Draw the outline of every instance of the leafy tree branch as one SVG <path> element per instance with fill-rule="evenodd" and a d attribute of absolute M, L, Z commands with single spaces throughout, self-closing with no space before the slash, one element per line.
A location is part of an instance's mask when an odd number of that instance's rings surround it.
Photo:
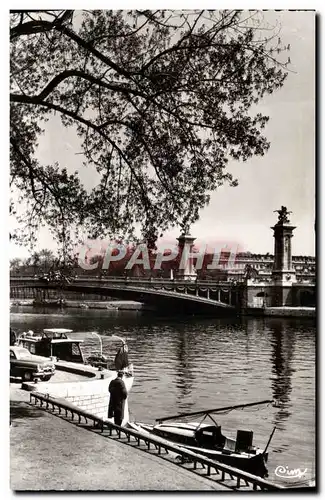
<path fill-rule="evenodd" d="M 34 11 L 12 10 L 10 27 L 11 57 L 10 101 L 11 105 L 11 185 L 29 205 L 29 239 L 34 240 L 39 224 L 47 223 L 59 240 L 68 239 L 71 228 L 82 227 L 92 236 L 129 237 L 135 234 L 135 227 L 140 224 L 143 238 L 153 246 L 159 234 L 172 227 L 188 228 L 198 219 L 200 211 L 209 201 L 211 192 L 226 182 L 233 186 L 237 183 L 228 169 L 229 160 L 245 161 L 254 155 L 264 155 L 270 146 L 263 132 L 269 118 L 257 111 L 256 105 L 267 95 L 280 89 L 286 78 L 288 63 L 277 26 L 267 26 L 262 12 L 227 11 L 166 11 L 162 10 L 106 11 Z M 60 166 L 53 158 L 53 165 L 40 165 L 37 152 L 39 136 L 46 131 L 46 123 L 55 113 L 59 113 L 63 126 L 74 129 L 78 135 L 87 175 L 96 172 L 99 184 L 89 191 L 85 189 L 81 172 L 73 172 L 73 166 Z M 21 243 L 27 241 L 21 234 L 16 236 Z"/>

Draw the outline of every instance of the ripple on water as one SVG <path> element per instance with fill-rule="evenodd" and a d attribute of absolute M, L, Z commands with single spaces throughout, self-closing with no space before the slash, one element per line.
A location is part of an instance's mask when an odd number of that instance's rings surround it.
<path fill-rule="evenodd" d="M 224 430 L 235 437 L 237 429 L 254 430 L 254 444 L 264 447 L 275 424 L 277 428 L 271 443 L 268 466 L 271 480 L 279 481 L 274 472 L 277 466 L 282 465 L 292 468 L 306 467 L 310 478 L 315 475 L 315 340 L 316 329 L 314 322 L 252 318 L 232 321 L 219 319 L 211 320 L 192 318 L 171 319 L 148 316 L 120 314 L 110 315 L 94 310 L 74 311 L 68 310 L 63 314 L 36 314 L 20 310 L 18 315 L 12 310 L 11 319 L 12 326 L 20 330 L 32 329 L 36 331 L 47 327 L 61 327 L 88 332 L 76 334 L 77 338 L 84 338 L 83 350 L 87 353 L 99 349 L 99 340 L 89 332 L 98 330 L 102 336 L 103 352 L 113 361 L 118 343 L 108 339 L 113 334 L 127 339 L 131 359 L 135 368 L 135 380 L 130 396 L 130 413 L 138 419 L 148 422 L 165 415 L 231 405 L 273 398 L 278 406 L 261 406 L 258 410 L 236 411 L 218 417 Z"/>

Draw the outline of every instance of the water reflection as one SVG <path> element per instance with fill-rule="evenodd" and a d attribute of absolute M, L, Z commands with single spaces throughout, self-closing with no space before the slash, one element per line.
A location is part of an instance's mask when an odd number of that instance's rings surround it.
<path fill-rule="evenodd" d="M 274 425 L 281 429 L 285 429 L 285 423 L 289 418 L 291 414 L 291 408 L 292 376 L 295 371 L 292 366 L 292 360 L 294 356 L 295 341 L 296 337 L 294 330 L 288 327 L 288 323 L 278 320 L 273 320 L 269 322 L 271 345 L 272 377 L 271 375 L 273 397 L 276 402 L 276 411 L 274 415 Z"/>
<path fill-rule="evenodd" d="M 151 422 L 162 416 L 270 399 L 274 399 L 279 407 L 259 407 L 245 411 L 234 411 L 226 415 L 220 415 L 220 423 L 225 431 L 231 435 L 238 429 L 254 430 L 254 443 L 263 448 L 274 425 L 278 427 L 270 446 L 269 467 L 271 479 L 275 480 L 274 471 L 277 465 L 287 465 L 293 468 L 306 467 L 311 474 L 314 470 L 315 454 L 315 322 L 309 321 L 264 318 L 212 319 L 172 317 L 159 318 L 153 315 L 142 315 L 124 312 L 112 315 L 108 310 L 70 310 L 38 314 L 37 310 L 19 308 L 11 311 L 11 326 L 19 331 L 30 329 L 37 331 L 47 327 L 61 327 L 83 332 L 96 330 L 102 334 L 104 353 L 114 360 L 113 344 L 109 338 L 113 333 L 127 339 L 131 359 L 135 368 L 135 379 L 130 396 L 129 406 L 132 417 L 140 421 Z M 98 349 L 98 341 L 91 335 L 86 335 L 84 349 Z"/>
<path fill-rule="evenodd" d="M 177 360 L 176 371 L 176 386 L 178 390 L 177 395 L 177 400 L 178 404 L 182 409 L 187 410 L 191 407 L 191 403 L 186 400 L 191 396 L 193 383 L 195 377 L 191 369 L 191 353 L 194 347 L 191 341 L 192 337 L 191 333 L 188 334 L 183 327 L 179 333 L 179 341 L 177 347 L 177 352 L 176 356 Z"/>

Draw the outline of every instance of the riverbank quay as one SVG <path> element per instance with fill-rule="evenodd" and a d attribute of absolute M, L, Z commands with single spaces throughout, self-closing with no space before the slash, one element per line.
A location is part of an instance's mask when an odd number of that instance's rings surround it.
<path fill-rule="evenodd" d="M 104 301 L 100 300 L 96 301 L 78 300 L 65 300 L 60 304 L 54 301 L 35 302 L 34 299 L 11 299 L 10 304 L 12 306 L 19 306 L 42 307 L 70 308 L 91 309 L 101 309 L 115 311 L 135 311 L 150 310 L 153 309 L 140 302 L 134 301 L 122 301 L 118 300 L 114 301 Z"/>
<path fill-rule="evenodd" d="M 155 309 L 141 302 L 131 301 L 100 301 L 102 300 L 94 301 L 65 300 L 62 305 L 51 303 L 35 303 L 33 299 L 11 299 L 10 304 L 12 306 L 46 307 L 57 308 L 69 308 L 86 309 L 105 310 L 114 312 L 121 311 L 151 311 Z M 243 315 L 253 316 L 278 317 L 293 318 L 297 317 L 302 318 L 316 318 L 316 307 L 305 307 L 299 306 L 291 307 L 287 306 L 271 307 L 255 307 L 243 308 L 238 314 Z"/>
<path fill-rule="evenodd" d="M 35 392 L 52 397 L 62 399 L 101 418 L 107 418 L 109 399 L 109 393 L 108 389 L 110 381 L 117 377 L 117 372 L 112 370 L 100 369 L 87 365 L 63 361 L 60 361 L 56 363 L 56 370 L 66 372 L 71 376 L 72 374 L 79 375 L 81 379 L 75 380 L 69 380 L 57 382 L 53 376 L 50 381 L 46 382 L 39 381 L 35 382 L 23 382 L 22 389 L 31 392 Z M 130 392 L 133 384 L 133 376 L 124 376 L 124 382 L 128 393 Z M 128 398 L 125 402 L 124 413 L 124 424 L 128 421 L 129 417 Z"/>
<path fill-rule="evenodd" d="M 145 483 L 145 477 L 137 477 L 138 490 L 130 477 L 131 491 L 166 491 L 172 490 L 199 491 L 206 489 L 251 491 L 260 489 L 273 490 L 284 488 L 241 471 L 218 463 L 204 456 L 193 453 L 165 440 L 137 432 L 127 427 L 119 427 L 107 420 L 107 384 L 111 377 L 110 371 L 104 374 L 92 367 L 84 366 L 84 377 L 79 373 L 60 372 L 54 375 L 52 383 L 36 382 L 22 385 L 22 387 L 11 385 L 11 432 L 18 418 L 32 418 L 30 422 L 23 422 L 24 432 L 16 436 L 14 443 L 18 452 L 12 452 L 16 462 L 16 478 L 20 478 L 21 467 L 24 453 L 38 466 L 47 474 L 55 474 L 56 470 L 50 461 L 49 472 L 42 464 L 44 458 L 46 465 L 54 447 L 53 459 L 60 461 L 60 456 L 67 457 L 66 470 L 70 465 L 71 446 L 80 448 L 82 453 L 86 453 L 83 443 L 79 446 L 78 438 L 73 435 L 75 431 L 69 431 L 69 439 L 65 439 L 62 429 L 57 427 L 57 421 L 62 421 L 73 429 L 81 430 L 114 444 L 124 446 L 128 455 L 136 449 L 140 459 L 143 452 L 147 462 L 148 455 L 155 460 L 158 458 L 158 486 Z M 68 479 L 69 488 L 53 486 L 46 481 L 46 487 L 30 485 L 28 481 L 35 471 L 28 466 L 23 478 L 25 483 L 20 487 L 11 486 L 15 491 L 52 490 L 102 490 L 103 478 L 99 477 L 99 483 L 92 487 L 76 480 L 76 489 Z M 203 487 L 199 484 L 197 489 L 193 486 L 184 486 L 184 481 L 179 478 L 170 484 L 161 486 L 161 463 L 166 467 L 166 463 L 176 468 L 171 474 L 190 472 L 191 479 L 203 479 L 207 481 Z M 88 457 L 90 464 L 83 457 L 80 463 L 90 471 L 93 463 L 98 464 L 98 456 L 102 464 L 100 453 Z M 52 424 L 46 420 L 44 434 L 40 427 L 44 425 L 39 419 L 45 414 L 55 419 Z M 125 491 L 121 485 L 106 483 L 105 490 Z M 115 457 L 113 450 L 104 448 L 103 452 Z M 90 439 L 89 448 L 92 454 L 96 447 Z M 74 455 L 72 462 L 76 468 L 80 461 Z M 95 394 L 99 383 L 102 394 Z M 148 465 L 144 462 L 144 467 L 148 470 Z M 41 442 L 37 448 L 37 439 Z M 59 440 L 53 445 L 53 439 Z M 169 477 L 168 471 L 162 471 Z M 29 391 L 22 390 L 25 386 Z M 90 374 L 96 374 L 89 379 Z M 126 384 L 131 381 L 126 378 Z M 52 432 L 54 437 L 48 437 Z M 98 402 L 98 397 L 103 400 Z M 103 447 L 100 443 L 99 450 Z M 141 466 L 137 464 L 139 471 Z M 119 453 L 117 459 L 121 458 Z M 115 475 L 115 464 L 113 470 Z"/>
<path fill-rule="evenodd" d="M 275 317 L 294 318 L 316 318 L 316 307 L 293 307 L 283 306 L 281 307 L 264 307 L 266 308 L 258 307 L 254 307 L 248 308 L 244 311 L 244 315 L 255 316 Z"/>
<path fill-rule="evenodd" d="M 17 387 L 10 387 L 11 408 L 15 402 L 15 411 L 10 429 L 10 486 L 13 491 L 163 491 L 230 491 L 227 487 L 198 476 L 158 457 L 146 454 L 142 451 L 104 437 L 99 434 L 71 424 L 63 417 L 58 417 L 29 404 L 29 393 Z"/>

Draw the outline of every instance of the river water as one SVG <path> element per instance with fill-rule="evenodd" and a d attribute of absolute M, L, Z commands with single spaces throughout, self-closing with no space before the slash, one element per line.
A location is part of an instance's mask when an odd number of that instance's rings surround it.
<path fill-rule="evenodd" d="M 96 331 L 102 335 L 103 353 L 114 359 L 117 346 L 109 337 L 113 334 L 126 338 L 129 348 L 129 357 L 135 368 L 135 380 L 129 399 L 130 416 L 132 420 L 151 422 L 156 418 L 186 412 L 215 408 L 268 399 L 272 399 L 276 403 L 243 410 L 236 410 L 216 417 L 226 435 L 236 437 L 237 429 L 254 430 L 254 444 L 264 449 L 274 426 L 276 430 L 269 448 L 269 479 L 284 485 L 309 484 L 315 477 L 315 371 L 316 324 L 314 320 L 265 318 L 205 319 L 194 317 L 160 317 L 155 314 L 119 311 L 69 309 L 58 311 L 18 306 L 11 309 L 11 326 L 19 331 L 31 329 L 35 331 L 51 327 L 69 328 L 87 333 L 75 333 L 72 337 L 84 339 L 83 349 L 86 355 L 95 350 L 99 350 L 99 340 L 89 332 Z M 300 469 L 302 476 L 293 479 L 290 474 L 295 469 Z"/>

